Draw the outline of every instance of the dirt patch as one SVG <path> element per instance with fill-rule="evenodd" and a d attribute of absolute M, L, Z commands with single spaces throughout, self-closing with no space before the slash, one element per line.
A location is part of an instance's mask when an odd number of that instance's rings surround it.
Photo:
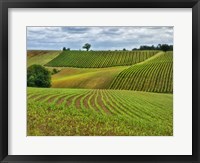
<path fill-rule="evenodd" d="M 48 103 L 54 102 L 52 101 L 59 95 L 56 95 L 48 99 Z"/>
<path fill-rule="evenodd" d="M 100 90 L 97 98 L 97 102 L 102 109 L 103 109 L 105 113 L 110 114 L 112 113 L 107 109 L 107 108 L 103 102 L 102 98 L 103 98 L 101 93 Z"/>
<path fill-rule="evenodd" d="M 71 96 L 68 100 L 67 98 L 66 106 L 70 106 L 72 102 L 72 101 L 74 98 L 75 97 L 78 95 L 75 95 Z"/>
<path fill-rule="evenodd" d="M 88 102 L 90 97 L 92 93 L 92 90 L 85 98 L 83 101 L 83 104 L 87 110 L 88 109 L 90 108 Z"/>
<path fill-rule="evenodd" d="M 114 110 L 116 111 L 115 108 L 117 108 L 117 106 L 116 105 L 114 105 L 114 103 L 112 100 L 108 95 L 106 95 L 105 91 L 104 94 L 102 93 L 102 96 L 104 96 L 104 100 L 106 104 L 110 108 L 110 110 L 114 111 Z M 112 112 L 112 114 L 115 114 Z M 110 111 L 109 112 L 111 113 Z M 112 102 L 111 102 L 112 101 Z M 113 103 L 112 103 L 113 102 Z"/>
<path fill-rule="evenodd" d="M 61 97 L 61 99 L 60 97 L 56 103 L 56 105 L 58 105 L 62 104 L 66 97 L 66 96 L 67 95 Z"/>
<path fill-rule="evenodd" d="M 100 111 L 96 105 L 95 102 L 95 98 L 97 98 L 97 92 L 96 90 L 94 94 L 93 94 L 91 99 L 90 100 L 91 105 L 96 111 L 100 112 Z"/>
<path fill-rule="evenodd" d="M 80 96 L 76 99 L 75 104 L 76 108 L 81 109 L 81 99 L 86 95 L 84 94 Z"/>

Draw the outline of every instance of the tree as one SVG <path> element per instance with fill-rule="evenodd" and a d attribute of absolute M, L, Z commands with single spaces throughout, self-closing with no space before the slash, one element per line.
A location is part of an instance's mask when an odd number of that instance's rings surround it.
<path fill-rule="evenodd" d="M 63 51 L 70 51 L 70 48 L 63 47 Z"/>
<path fill-rule="evenodd" d="M 126 51 L 125 47 L 124 49 L 123 47 L 123 51 Z"/>
<path fill-rule="evenodd" d="M 90 48 L 92 46 L 88 43 L 86 43 L 82 48 L 87 50 L 87 52 Z"/>
<path fill-rule="evenodd" d="M 33 65 L 29 67 L 28 66 L 27 73 L 27 86 L 30 87 L 50 87 L 51 85 L 51 73 L 44 67 L 43 66 L 34 64 L 35 65 Z"/>
<path fill-rule="evenodd" d="M 173 51 L 173 45 L 170 45 L 170 51 Z"/>
<path fill-rule="evenodd" d="M 169 45 L 165 44 L 162 44 L 160 47 L 160 49 L 164 51 L 165 52 L 171 50 Z"/>

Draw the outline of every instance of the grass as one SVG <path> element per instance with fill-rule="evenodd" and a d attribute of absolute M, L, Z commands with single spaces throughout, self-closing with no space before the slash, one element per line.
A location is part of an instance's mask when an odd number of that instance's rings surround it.
<path fill-rule="evenodd" d="M 46 66 L 55 67 L 68 67 L 87 68 L 101 68 L 106 67 L 123 66 L 132 65 L 143 61 L 159 52 L 154 50 L 150 51 L 142 51 L 136 50 L 138 51 L 64 51 L 58 56 L 54 59 L 47 63 Z"/>
<path fill-rule="evenodd" d="M 58 73 L 52 76 L 52 87 L 57 88 L 87 88 L 104 89 L 108 88 L 115 77 L 116 76 L 123 70 L 129 67 L 125 66 L 122 66 L 122 67 L 101 68 L 64 68 Z"/>
<path fill-rule="evenodd" d="M 152 93 L 131 91 L 123 90 L 90 89 L 88 89 L 39 88 L 28 88 L 28 119 L 28 136 L 44 135 L 47 136 L 54 135 L 58 136 L 77 135 L 77 136 L 84 135 L 90 136 L 94 135 L 119 136 L 125 135 L 138 136 L 157 136 L 169 136 L 173 135 L 173 94 Z"/>
<path fill-rule="evenodd" d="M 47 51 L 43 50 L 30 50 L 28 51 L 27 52 L 27 65 L 28 67 L 34 64 L 44 65 L 49 62 L 60 54 L 60 51 L 55 51 L 45 50 Z"/>
<path fill-rule="evenodd" d="M 110 87 L 110 89 L 128 90 L 145 91 L 151 92 L 172 93 L 173 91 L 173 52 L 169 52 L 163 53 L 165 52 L 161 52 L 159 53 L 158 53 L 152 57 L 144 61 L 134 65 L 120 72 L 115 78 L 112 83 Z"/>

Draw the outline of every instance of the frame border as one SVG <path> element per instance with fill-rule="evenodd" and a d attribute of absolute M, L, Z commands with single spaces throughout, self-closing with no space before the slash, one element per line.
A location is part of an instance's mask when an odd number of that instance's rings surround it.
<path fill-rule="evenodd" d="M 140 162 L 144 163 L 149 162 L 171 162 L 200 163 L 200 114 L 199 110 L 200 100 L 198 100 L 200 91 L 199 83 L 200 81 L 200 63 L 200 59 L 199 54 L 200 46 L 200 4 L 199 0 L 123 0 L 95 0 L 97 1 L 89 0 L 20 0 L 0 0 L 0 162 L 4 163 L 13 162 L 17 163 L 26 162 L 32 163 L 35 162 L 73 162 L 98 162 L 96 163 L 113 161 L 118 162 Z M 91 155 L 43 155 L 8 155 L 8 65 L 8 8 L 192 8 L 192 49 L 193 53 L 192 60 L 192 103 L 193 107 L 192 116 L 192 149 L 193 153 L 191 156 L 187 155 Z"/>

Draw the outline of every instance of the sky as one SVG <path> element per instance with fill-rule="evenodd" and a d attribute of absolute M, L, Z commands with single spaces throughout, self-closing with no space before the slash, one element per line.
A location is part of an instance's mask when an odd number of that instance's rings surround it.
<path fill-rule="evenodd" d="M 71 27 L 73 26 L 65 26 L 67 27 L 61 26 L 63 27 L 27 27 L 27 50 L 60 50 L 64 47 L 69 48 L 72 50 L 77 50 L 82 49 L 82 46 L 86 43 L 91 44 L 91 50 L 121 50 L 124 48 L 130 50 L 134 48 L 138 48 L 142 45 L 152 45 L 156 46 L 159 44 L 168 44 L 173 45 L 173 27 L 156 26 L 148 27 L 141 27 L 143 26 L 138 27 L 134 26 L 130 27 L 119 27 L 121 26 L 106 27 L 100 26 L 96 27 L 80 26 L 82 27 L 77 26 Z"/>

